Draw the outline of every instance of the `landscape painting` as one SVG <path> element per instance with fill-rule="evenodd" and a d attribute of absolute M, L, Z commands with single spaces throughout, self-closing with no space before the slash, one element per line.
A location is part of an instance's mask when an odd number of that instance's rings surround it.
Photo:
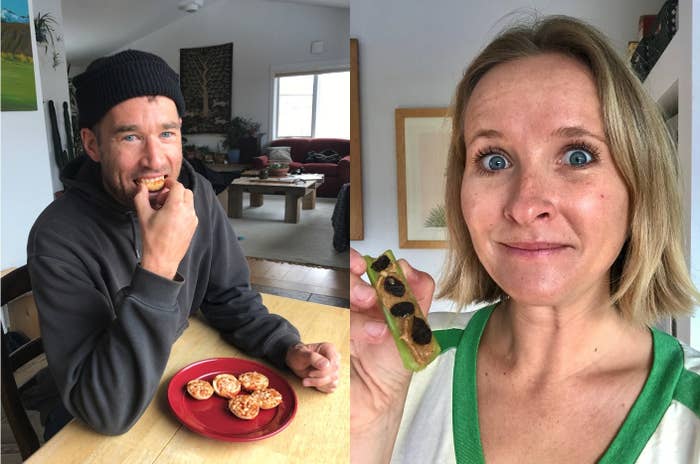
<path fill-rule="evenodd" d="M 5 111 L 36 111 L 37 104 L 34 69 L 28 0 L 1 0 L 2 12 L 1 37 L 0 45 L 2 74 L 0 88 L 0 110 Z"/>

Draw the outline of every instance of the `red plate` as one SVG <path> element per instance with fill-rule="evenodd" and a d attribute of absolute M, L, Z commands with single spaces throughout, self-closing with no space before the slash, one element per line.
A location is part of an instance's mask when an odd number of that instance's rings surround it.
<path fill-rule="evenodd" d="M 297 399 L 294 391 L 286 380 L 268 367 L 252 361 L 236 358 L 214 358 L 196 362 L 187 366 L 174 375 L 168 386 L 168 398 L 171 408 L 179 420 L 192 431 L 211 438 L 233 442 L 245 442 L 263 439 L 278 433 L 289 425 L 296 412 L 297 406 Z M 269 386 L 282 393 L 283 401 L 278 407 L 268 410 L 261 409 L 259 414 L 254 420 L 245 420 L 235 417 L 228 409 L 228 400 L 215 394 L 207 400 L 195 400 L 186 391 L 186 383 L 194 379 L 202 379 L 211 382 L 216 375 L 223 373 L 232 373 L 236 376 L 248 371 L 258 371 L 269 378 Z"/>

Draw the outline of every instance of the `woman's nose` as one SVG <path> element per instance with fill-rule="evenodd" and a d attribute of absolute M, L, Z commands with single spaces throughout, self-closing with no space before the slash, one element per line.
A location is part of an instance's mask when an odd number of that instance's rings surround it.
<path fill-rule="evenodd" d="M 556 188 L 543 174 L 535 172 L 524 172 L 514 177 L 512 186 L 509 193 L 509 197 L 504 209 L 504 213 L 507 218 L 521 225 L 527 225 L 539 220 L 548 220 L 553 218 L 556 212 L 554 197 L 556 194 Z"/>

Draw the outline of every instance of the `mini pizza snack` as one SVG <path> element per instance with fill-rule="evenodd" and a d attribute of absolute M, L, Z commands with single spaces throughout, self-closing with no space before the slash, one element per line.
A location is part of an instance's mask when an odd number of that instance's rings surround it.
<path fill-rule="evenodd" d="M 201 400 L 205 400 L 210 398 L 214 394 L 214 389 L 210 383 L 204 380 L 199 379 L 195 379 L 188 382 L 186 387 L 188 392 L 194 399 Z"/>
<path fill-rule="evenodd" d="M 275 389 L 271 388 L 268 388 L 263 390 L 258 390 L 251 393 L 251 397 L 257 400 L 259 404 L 261 409 L 272 409 L 278 406 L 282 401 L 282 394 Z"/>
<path fill-rule="evenodd" d="M 214 391 L 220 396 L 228 399 L 235 397 L 241 391 L 241 384 L 233 374 L 219 374 L 213 379 L 212 383 Z"/>
<path fill-rule="evenodd" d="M 269 380 L 267 376 L 255 371 L 248 371 L 237 376 L 233 373 L 221 373 L 215 376 L 210 382 L 203 379 L 192 379 L 186 385 L 187 391 L 191 397 L 197 400 L 205 400 L 220 397 L 227 401 L 228 410 L 237 418 L 245 420 L 256 419 L 261 409 L 268 410 L 278 407 L 283 401 L 283 396 L 279 391 L 273 388 L 268 388 Z M 211 401 L 223 401 L 218 398 Z"/>
<path fill-rule="evenodd" d="M 229 400 L 228 405 L 229 410 L 238 418 L 246 420 L 251 420 L 258 416 L 260 408 L 260 404 L 258 399 L 246 394 L 241 394 Z"/>
<path fill-rule="evenodd" d="M 146 178 L 144 177 L 140 179 L 140 182 L 146 186 L 149 192 L 155 192 L 159 191 L 164 188 L 165 182 L 165 176 L 161 176 L 156 177 L 152 178 Z"/>
<path fill-rule="evenodd" d="M 426 367 L 440 353 L 440 347 L 431 330 L 423 313 L 407 283 L 406 279 L 391 250 L 388 250 L 376 258 L 364 256 L 367 267 L 367 275 L 377 294 L 379 303 L 382 308 L 387 324 L 391 332 L 404 365 L 409 370 L 418 371 Z"/>
<path fill-rule="evenodd" d="M 250 391 L 265 390 L 269 385 L 269 379 L 264 375 L 255 371 L 251 371 L 242 374 L 237 377 L 241 385 L 246 391 Z"/>

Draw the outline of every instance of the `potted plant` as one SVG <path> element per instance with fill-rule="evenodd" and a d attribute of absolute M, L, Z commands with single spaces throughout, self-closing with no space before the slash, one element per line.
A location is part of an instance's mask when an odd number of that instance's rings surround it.
<path fill-rule="evenodd" d="M 288 174 L 289 168 L 287 164 L 279 162 L 272 162 L 269 166 L 269 176 L 274 177 L 284 177 Z"/>
<path fill-rule="evenodd" d="M 231 161 L 245 163 L 250 162 L 253 157 L 260 153 L 259 147 L 261 134 L 260 132 L 261 124 L 249 118 L 236 116 L 227 124 L 222 145 L 229 150 L 229 154 L 230 158 L 236 158 L 235 150 L 239 150 L 239 159 L 231 159 Z"/>

